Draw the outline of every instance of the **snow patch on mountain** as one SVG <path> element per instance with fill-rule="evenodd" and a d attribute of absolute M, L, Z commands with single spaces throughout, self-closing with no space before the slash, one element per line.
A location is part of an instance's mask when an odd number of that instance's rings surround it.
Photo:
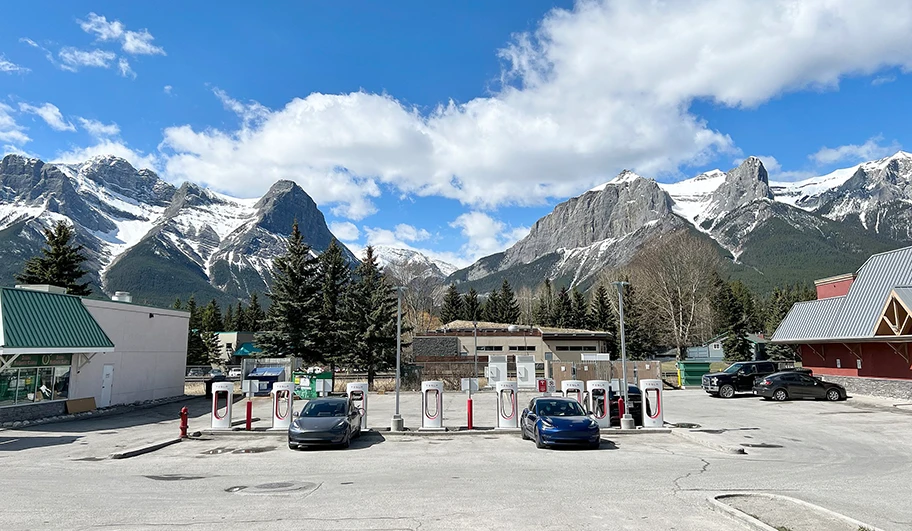
<path fill-rule="evenodd" d="M 412 275 L 440 278 L 443 279 L 458 270 L 458 267 L 443 261 L 431 258 L 418 251 L 411 249 L 377 245 L 372 247 L 378 264 L 389 272 L 398 277 L 404 276 L 407 268 Z M 366 249 L 362 249 L 358 256 L 363 258 Z"/>
<path fill-rule="evenodd" d="M 608 185 L 618 185 L 635 181 L 637 179 L 642 179 L 643 177 L 630 170 L 625 170 L 609 181 L 589 190 L 591 192 L 599 192 L 604 190 Z"/>
<path fill-rule="evenodd" d="M 697 220 L 705 214 L 711 204 L 712 194 L 724 183 L 726 174 L 720 170 L 715 169 L 692 178 L 674 183 L 659 183 L 660 188 L 669 194 L 674 202 L 673 211 L 699 228 Z"/>

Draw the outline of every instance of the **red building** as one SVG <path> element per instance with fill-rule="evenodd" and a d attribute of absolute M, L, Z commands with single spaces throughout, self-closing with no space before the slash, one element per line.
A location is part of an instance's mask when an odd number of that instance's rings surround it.
<path fill-rule="evenodd" d="M 910 359 L 912 336 L 912 246 L 871 256 L 855 273 L 816 281 L 817 300 L 796 303 L 773 335 L 772 343 L 793 345 L 799 350 L 803 365 L 813 370 L 814 374 L 842 384 L 851 392 L 912 399 L 912 363 Z"/>

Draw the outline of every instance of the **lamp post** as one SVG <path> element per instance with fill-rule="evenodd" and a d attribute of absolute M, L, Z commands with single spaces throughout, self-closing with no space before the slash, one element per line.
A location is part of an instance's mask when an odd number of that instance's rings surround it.
<path fill-rule="evenodd" d="M 622 391 L 625 407 L 624 413 L 620 420 L 621 429 L 635 429 L 635 422 L 629 412 L 629 404 L 627 374 L 626 355 L 626 349 L 624 319 L 623 294 L 624 286 L 629 285 L 629 282 L 617 281 L 612 283 L 618 288 L 619 304 L 619 325 L 621 340 L 622 370 L 623 374 L 622 378 L 623 392 Z"/>
<path fill-rule="evenodd" d="M 473 411 L 472 388 L 473 381 L 477 378 L 477 321 L 473 319 L 473 373 L 468 382 L 467 414 L 467 429 L 471 430 L 474 429 L 473 422 Z"/>
<path fill-rule="evenodd" d="M 391 431 L 403 431 L 403 420 L 400 414 L 400 384 L 401 344 L 401 301 L 402 291 L 406 289 L 404 286 L 396 286 L 397 296 L 397 336 L 396 359 L 395 388 L 395 412 L 391 420 Z"/>

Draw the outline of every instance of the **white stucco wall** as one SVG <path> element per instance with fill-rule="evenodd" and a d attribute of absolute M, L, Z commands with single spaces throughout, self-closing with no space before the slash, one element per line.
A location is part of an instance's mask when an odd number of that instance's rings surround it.
<path fill-rule="evenodd" d="M 114 373 L 111 394 L 111 405 L 182 395 L 184 391 L 189 314 L 185 312 L 136 305 L 119 302 L 83 299 L 83 304 L 116 346 L 113 352 L 95 354 L 88 364 L 77 370 L 78 356 L 74 356 L 71 378 L 70 398 L 95 397 L 96 403 L 101 407 L 103 366 L 107 364 L 114 364 Z"/>

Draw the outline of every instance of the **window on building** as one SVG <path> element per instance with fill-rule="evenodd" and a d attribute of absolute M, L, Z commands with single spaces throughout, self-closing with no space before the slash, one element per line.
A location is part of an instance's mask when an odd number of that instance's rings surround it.
<path fill-rule="evenodd" d="M 563 345 L 565 346 L 557 346 L 556 349 L 557 351 L 586 352 L 594 352 L 597 350 L 595 346 L 583 346 L 577 345 L 569 346 Z"/>
<path fill-rule="evenodd" d="M 722 344 L 718 342 L 711 344 L 711 349 L 714 350 L 722 350 Z"/>
<path fill-rule="evenodd" d="M 21 355 L 12 363 L 13 367 L 0 371 L 0 406 L 20 404 L 50 400 L 66 399 L 68 395 L 71 355 Z"/>
<path fill-rule="evenodd" d="M 534 351 L 536 350 L 535 346 L 518 346 L 513 345 L 509 346 L 509 351 Z"/>
<path fill-rule="evenodd" d="M 501 351 L 503 350 L 503 346 L 499 345 L 489 345 L 485 346 L 478 346 L 477 349 L 479 351 Z"/>

